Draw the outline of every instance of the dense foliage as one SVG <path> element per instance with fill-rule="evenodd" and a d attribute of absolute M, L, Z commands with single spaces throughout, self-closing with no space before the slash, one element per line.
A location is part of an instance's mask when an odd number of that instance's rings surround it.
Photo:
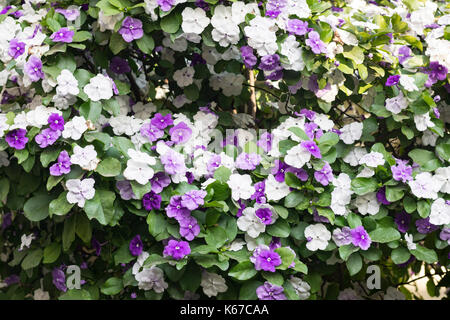
<path fill-rule="evenodd" d="M 403 286 L 424 267 L 430 296 L 449 284 L 450 204 L 450 81 L 450 5 L 444 1 L 397 0 L 368 1 L 282 0 L 254 1 L 198 0 L 0 1 L 0 34 L 0 298 L 5 299 L 302 299 L 413 299 L 421 296 Z M 381 288 L 367 288 L 368 266 L 380 267 Z M 66 281 L 75 265 L 81 268 L 81 288 L 70 287 Z"/>

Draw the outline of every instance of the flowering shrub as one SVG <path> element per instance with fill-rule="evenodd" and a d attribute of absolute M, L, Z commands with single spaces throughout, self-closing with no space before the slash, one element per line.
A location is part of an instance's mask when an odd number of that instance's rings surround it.
<path fill-rule="evenodd" d="M 398 0 L 366 1 L 271 0 L 267 1 L 167 0 L 128 0 L 54 1 L 0 1 L 0 98 L 0 257 L 1 299 L 92 299 L 115 298 L 178 299 L 412 299 L 417 295 L 402 285 L 422 267 L 444 279 L 438 283 L 430 279 L 427 286 L 431 296 L 448 283 L 450 231 L 450 83 L 450 6 L 443 1 Z M 366 287 L 367 269 L 371 264 L 381 268 L 381 287 Z M 81 287 L 70 287 L 66 278 L 73 264 L 81 268 Z"/>

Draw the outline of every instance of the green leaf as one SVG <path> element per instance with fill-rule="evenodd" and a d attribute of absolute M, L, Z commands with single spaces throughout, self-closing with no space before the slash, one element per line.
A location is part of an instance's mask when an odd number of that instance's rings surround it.
<path fill-rule="evenodd" d="M 431 205 L 425 200 L 419 200 L 417 203 L 417 210 L 419 214 L 422 218 L 424 218 L 428 217 L 431 211 Z"/>
<path fill-rule="evenodd" d="M 28 254 L 24 259 L 21 264 L 22 269 L 24 270 L 28 270 L 38 266 L 42 259 L 43 255 L 43 250 L 39 248 L 40 249 L 35 249 L 28 253 Z"/>
<path fill-rule="evenodd" d="M 282 206 L 278 205 L 273 205 L 273 207 L 276 212 L 281 218 L 286 219 L 288 217 L 289 213 L 287 209 Z"/>
<path fill-rule="evenodd" d="M 358 273 L 361 269 L 363 264 L 362 259 L 359 253 L 355 253 L 351 254 L 346 263 L 347 268 L 349 272 L 350 276 L 352 276 Z"/>
<path fill-rule="evenodd" d="M 390 227 L 389 228 L 381 227 L 376 227 L 378 228 L 374 230 L 369 233 L 370 238 L 373 242 L 386 243 L 393 241 L 398 240 L 401 238 L 401 234 L 395 229 Z"/>
<path fill-rule="evenodd" d="M 94 218 L 98 220 L 102 225 L 107 225 L 111 220 L 114 215 L 114 201 L 116 197 L 115 193 L 111 191 L 103 190 L 96 190 L 95 195 L 93 199 L 87 200 L 84 206 L 84 209 L 89 219 L 91 220 Z"/>
<path fill-rule="evenodd" d="M 225 183 L 228 181 L 231 174 L 231 170 L 223 166 L 220 167 L 215 170 L 214 175 L 214 179 L 215 179 L 223 183 Z"/>
<path fill-rule="evenodd" d="M 88 245 L 91 241 L 92 235 L 92 228 L 90 222 L 84 214 L 80 213 L 76 214 L 76 233 L 81 240 Z"/>
<path fill-rule="evenodd" d="M 57 149 L 53 149 L 47 148 L 41 153 L 40 158 L 40 160 L 43 167 L 47 168 L 49 164 L 57 159 L 61 151 L 62 150 Z"/>
<path fill-rule="evenodd" d="M 250 279 L 255 276 L 257 272 L 253 264 L 249 261 L 246 261 L 239 263 L 233 267 L 232 267 L 228 273 L 228 275 L 236 279 L 241 280 L 246 280 Z"/>
<path fill-rule="evenodd" d="M 438 167 L 440 166 L 439 161 L 436 157 L 433 152 L 427 150 L 421 149 L 414 149 L 408 153 L 408 156 L 415 162 L 421 166 L 424 171 L 433 171 Z"/>
<path fill-rule="evenodd" d="M 349 245 L 346 245 L 339 247 L 338 252 L 339 250 L 339 254 L 342 260 L 347 261 L 351 254 L 355 252 L 359 251 L 359 247 L 355 247 L 355 246 L 351 244 L 347 244 Z"/>
<path fill-rule="evenodd" d="M 336 133 L 330 132 L 326 132 L 328 133 L 323 134 L 318 141 L 318 145 L 322 153 L 322 154 L 326 154 L 331 148 L 332 146 L 336 145 L 339 141 L 339 137 Z"/>
<path fill-rule="evenodd" d="M 91 33 L 87 31 L 78 31 L 74 34 L 72 42 L 82 42 L 88 40 L 92 38 L 92 33 Z"/>
<path fill-rule="evenodd" d="M 128 44 L 124 41 L 121 35 L 117 33 L 113 33 L 110 38 L 109 47 L 111 51 L 114 55 L 116 55 L 126 48 L 127 48 Z"/>
<path fill-rule="evenodd" d="M 305 131 L 300 128 L 296 127 L 290 127 L 288 130 L 292 132 L 297 136 L 303 140 L 309 140 L 309 138 Z"/>
<path fill-rule="evenodd" d="M 253 280 L 255 281 L 248 281 L 243 284 L 240 289 L 239 294 L 239 300 L 257 300 L 256 289 L 263 284 L 261 281 Z"/>
<path fill-rule="evenodd" d="M 228 239 L 227 235 L 224 229 L 220 227 L 212 227 L 208 229 L 206 233 L 205 240 L 207 244 L 216 248 L 223 246 Z"/>
<path fill-rule="evenodd" d="M 287 185 L 293 188 L 297 188 L 298 189 L 302 188 L 304 184 L 300 181 L 294 173 L 290 172 L 286 172 L 285 175 L 285 181 Z"/>
<path fill-rule="evenodd" d="M 347 220 L 350 228 L 354 229 L 355 228 L 362 225 L 362 223 L 360 217 L 356 214 L 352 212 L 350 212 L 347 217 Z"/>
<path fill-rule="evenodd" d="M 10 187 L 10 183 L 8 179 L 6 178 L 1 178 L 0 181 L 0 202 L 4 204 L 6 204 L 7 200 L 7 197 L 9 193 Z"/>
<path fill-rule="evenodd" d="M 28 220 L 36 222 L 40 221 L 48 217 L 49 213 L 49 204 L 52 199 L 49 195 L 39 195 L 31 198 L 25 203 L 24 208 L 24 213 Z"/>
<path fill-rule="evenodd" d="M 316 209 L 319 215 L 325 217 L 329 220 L 331 224 L 334 224 L 335 216 L 334 212 L 329 208 L 316 207 Z"/>
<path fill-rule="evenodd" d="M 402 188 L 400 187 L 390 187 L 388 186 L 387 185 L 385 195 L 386 193 L 386 199 L 391 202 L 394 202 L 399 200 L 403 198 L 404 194 L 404 192 Z"/>
<path fill-rule="evenodd" d="M 263 271 L 261 274 L 263 278 L 267 280 L 270 283 L 275 285 L 282 286 L 284 282 L 284 279 L 281 273 L 277 272 L 273 272 Z"/>
<path fill-rule="evenodd" d="M 95 122 L 99 119 L 102 109 L 102 105 L 100 102 L 96 101 L 87 101 L 81 105 L 79 109 L 80 115 L 87 119 L 93 121 L 91 122 Z"/>
<path fill-rule="evenodd" d="M 160 22 L 161 29 L 165 32 L 170 33 L 168 34 L 173 34 L 177 32 L 181 25 L 182 19 L 182 15 L 177 12 L 173 12 L 163 17 Z"/>
<path fill-rule="evenodd" d="M 391 256 L 392 261 L 396 264 L 400 264 L 405 263 L 409 259 L 411 254 L 407 248 L 401 246 L 396 248 L 392 251 Z"/>
<path fill-rule="evenodd" d="M 416 249 L 410 251 L 418 260 L 423 261 L 429 264 L 430 264 L 434 263 L 438 261 L 438 257 L 435 251 L 431 249 L 429 249 L 420 245 L 417 245 Z"/>
<path fill-rule="evenodd" d="M 415 211 L 417 207 L 417 205 L 415 199 L 409 196 L 407 196 L 403 198 L 403 204 L 404 208 L 407 213 L 411 213 Z"/>
<path fill-rule="evenodd" d="M 114 253 L 114 264 L 117 265 L 121 263 L 128 263 L 135 259 L 135 257 L 131 255 L 128 242 L 126 242 L 116 251 Z"/>
<path fill-rule="evenodd" d="M 292 250 L 286 247 L 281 247 L 274 250 L 274 251 L 279 254 L 282 261 L 282 264 L 276 267 L 277 269 L 282 270 L 287 270 L 287 269 L 292 263 L 293 262 L 296 255 L 295 254 Z"/>
<path fill-rule="evenodd" d="M 50 216 L 55 215 L 64 215 L 68 213 L 72 208 L 75 205 L 70 203 L 67 200 L 67 195 L 68 191 L 65 191 L 59 195 L 57 199 L 52 200 L 49 205 L 49 212 Z"/>
<path fill-rule="evenodd" d="M 66 252 L 68 251 L 71 245 L 75 239 L 76 218 L 76 217 L 73 215 L 64 221 L 64 225 L 62 239 L 63 247 L 63 251 Z"/>
<path fill-rule="evenodd" d="M 148 214 L 147 218 L 147 222 L 149 229 L 150 234 L 155 237 L 156 237 L 160 234 L 161 234 L 165 231 L 166 231 L 167 226 L 167 222 L 163 216 L 161 214 L 157 214 L 152 211 Z"/>
<path fill-rule="evenodd" d="M 151 54 L 155 46 L 155 43 L 153 39 L 150 35 L 146 34 L 144 34 L 143 37 L 135 41 L 140 50 L 147 54 Z"/>
<path fill-rule="evenodd" d="M 268 234 L 273 236 L 282 238 L 286 238 L 289 236 L 290 232 L 290 228 L 289 223 L 285 220 L 278 219 L 274 224 L 270 225 L 266 228 L 266 230 Z"/>
<path fill-rule="evenodd" d="M 18 164 L 19 164 L 23 163 L 27 158 L 28 160 L 29 152 L 27 149 L 23 149 L 21 150 L 15 150 L 14 155 L 18 160 Z"/>
<path fill-rule="evenodd" d="M 303 201 L 304 201 L 305 197 L 303 192 L 299 191 L 295 191 L 290 193 L 285 197 L 284 204 L 286 208 L 293 208 L 295 207 Z"/>
<path fill-rule="evenodd" d="M 58 258 L 61 252 L 61 244 L 56 242 L 54 242 L 44 248 L 43 257 L 44 257 L 43 262 L 45 264 L 49 264 L 55 262 Z"/>
<path fill-rule="evenodd" d="M 70 290 L 58 297 L 58 300 L 92 300 L 91 294 L 86 290 L 82 289 L 72 289 Z"/>
<path fill-rule="evenodd" d="M 111 277 L 104 283 L 102 285 L 100 289 L 103 294 L 108 295 L 115 295 L 119 293 L 123 288 L 123 283 L 122 279 L 115 277 Z"/>
<path fill-rule="evenodd" d="M 378 186 L 378 185 L 375 179 L 364 177 L 360 177 L 352 180 L 351 183 L 352 190 L 358 195 L 364 195 L 368 193 L 376 191 Z"/>
<path fill-rule="evenodd" d="M 120 161 L 116 159 L 111 157 L 107 157 L 100 162 L 95 170 L 97 172 L 101 175 L 105 177 L 114 177 L 120 175 L 121 171 L 121 165 Z"/>

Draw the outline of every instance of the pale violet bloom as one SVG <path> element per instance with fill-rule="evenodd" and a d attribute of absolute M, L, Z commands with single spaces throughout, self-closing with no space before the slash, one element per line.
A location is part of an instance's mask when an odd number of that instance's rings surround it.
<path fill-rule="evenodd" d="M 307 282 L 297 277 L 291 276 L 290 280 L 289 281 L 293 287 L 297 295 L 299 296 L 300 300 L 305 300 L 309 298 L 310 294 L 311 287 L 310 286 Z"/>
<path fill-rule="evenodd" d="M 155 266 L 152 266 L 148 268 L 143 268 L 143 270 L 135 274 L 135 278 L 138 284 L 139 289 L 147 291 L 153 289 L 156 293 L 160 293 L 164 292 L 164 290 L 168 288 L 168 283 L 164 279 L 164 274 L 163 270 Z"/>
<path fill-rule="evenodd" d="M 264 232 L 266 225 L 262 223 L 260 219 L 256 215 L 256 209 L 251 207 L 246 207 L 243 211 L 241 216 L 237 219 L 237 225 L 240 230 L 246 232 L 249 236 L 253 238 L 258 238 L 259 234 Z"/>
<path fill-rule="evenodd" d="M 306 227 L 304 231 L 304 235 L 307 241 L 306 246 L 308 250 L 312 251 L 323 250 L 327 247 L 328 243 L 331 238 L 331 232 L 327 229 L 325 225 L 321 223 L 316 224 L 312 224 Z"/>
<path fill-rule="evenodd" d="M 174 72 L 173 77 L 173 78 L 177 83 L 177 85 L 181 88 L 188 86 L 192 84 L 194 80 L 195 69 L 193 67 L 187 66 Z"/>
<path fill-rule="evenodd" d="M 77 145 L 73 149 L 73 153 L 70 158 L 71 163 L 79 165 L 83 169 L 89 171 L 95 170 L 95 169 L 100 161 L 97 157 L 97 153 L 93 145 L 88 145 L 83 148 Z"/>
<path fill-rule="evenodd" d="M 422 131 L 424 131 L 428 129 L 426 128 L 432 127 L 436 126 L 435 125 L 431 120 L 429 113 L 425 113 L 425 114 L 418 115 L 414 115 L 414 120 L 417 130 Z"/>
<path fill-rule="evenodd" d="M 237 201 L 237 200 L 242 199 L 246 200 L 249 199 L 254 192 L 254 189 L 252 185 L 252 180 L 250 176 L 251 175 L 246 174 L 242 175 L 238 174 L 231 174 L 229 179 L 227 183 L 230 188 L 232 192 L 232 198 Z"/>
<path fill-rule="evenodd" d="M 110 99 L 113 95 L 113 85 L 111 79 L 101 74 L 97 74 L 95 77 L 91 78 L 88 84 L 84 86 L 83 90 L 89 98 L 90 100 L 95 101 L 99 101 L 105 99 Z"/>
<path fill-rule="evenodd" d="M 143 185 L 147 184 L 154 174 L 154 170 L 149 166 L 155 165 L 156 161 L 154 157 L 152 157 L 145 153 L 131 149 L 128 149 L 127 153 L 130 158 L 127 162 L 127 167 L 123 173 L 124 177 L 128 180 L 134 180 Z"/>
<path fill-rule="evenodd" d="M 360 139 L 362 135 L 363 125 L 361 122 L 353 122 L 344 126 L 340 129 L 341 133 L 340 138 L 345 144 L 352 144 L 356 141 Z"/>
<path fill-rule="evenodd" d="M 378 213 L 379 212 L 380 204 L 377 199 L 375 191 L 361 196 L 358 196 L 355 200 L 354 204 L 359 213 L 363 215 L 369 214 L 370 215 L 374 215 Z"/>
<path fill-rule="evenodd" d="M 57 85 L 56 89 L 57 94 L 64 96 L 68 95 L 70 94 L 75 96 L 79 94 L 78 82 L 77 80 L 69 70 L 65 69 L 64 68 L 58 76 L 57 79 L 58 87 Z"/>
<path fill-rule="evenodd" d="M 434 178 L 431 173 L 427 172 L 423 172 L 416 175 L 414 179 L 408 182 L 412 192 L 416 197 L 420 198 L 433 199 L 437 199 L 437 193 L 440 189 L 442 184 L 437 182 L 435 178 Z"/>
<path fill-rule="evenodd" d="M 75 116 L 70 121 L 65 124 L 64 129 L 62 133 L 62 137 L 66 139 L 79 140 L 84 132 L 88 129 L 85 118 L 81 116 Z"/>
<path fill-rule="evenodd" d="M 66 181 L 66 187 L 68 191 L 66 198 L 69 203 L 74 204 L 76 203 L 79 207 L 83 208 L 85 204 L 85 201 L 94 198 L 95 194 L 94 183 L 95 185 L 95 180 L 91 178 L 88 178 L 83 180 L 77 179 L 70 179 Z"/>
<path fill-rule="evenodd" d="M 386 109 L 394 114 L 399 114 L 400 112 L 408 107 L 408 101 L 405 97 L 401 91 L 400 92 L 396 97 L 386 99 Z"/>
<path fill-rule="evenodd" d="M 372 152 L 369 153 L 362 156 L 359 162 L 360 165 L 364 164 L 370 167 L 374 167 L 375 168 L 380 165 L 380 166 L 384 165 L 385 161 L 384 157 L 382 153 L 372 151 Z"/>
<path fill-rule="evenodd" d="M 265 182 L 265 192 L 267 196 L 267 200 L 270 201 L 277 201 L 285 197 L 290 193 L 290 189 L 288 185 L 283 181 L 284 182 L 278 182 L 272 174 L 271 175 L 270 173 Z"/>
<path fill-rule="evenodd" d="M 309 161 L 311 157 L 311 153 L 305 148 L 299 144 L 295 146 L 288 150 L 286 155 L 284 159 L 285 163 L 296 168 L 301 168 Z"/>
<path fill-rule="evenodd" d="M 217 296 L 218 293 L 225 292 L 228 290 L 228 286 L 226 284 L 225 279 L 221 276 L 217 274 L 208 272 L 205 269 L 202 274 L 202 277 L 200 285 L 203 289 L 204 294 L 209 297 L 209 298 L 213 296 Z"/>
<path fill-rule="evenodd" d="M 431 224 L 438 225 L 443 225 L 450 224 L 450 204 L 449 204 L 442 198 L 438 198 L 432 203 L 431 208 L 431 212 L 429 216 L 429 221 Z"/>

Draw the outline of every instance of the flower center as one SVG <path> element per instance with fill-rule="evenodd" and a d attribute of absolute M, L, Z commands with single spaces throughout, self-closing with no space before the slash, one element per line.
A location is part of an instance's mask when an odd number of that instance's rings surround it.
<path fill-rule="evenodd" d="M 178 246 L 176 246 L 175 249 L 178 250 L 181 248 Z"/>

